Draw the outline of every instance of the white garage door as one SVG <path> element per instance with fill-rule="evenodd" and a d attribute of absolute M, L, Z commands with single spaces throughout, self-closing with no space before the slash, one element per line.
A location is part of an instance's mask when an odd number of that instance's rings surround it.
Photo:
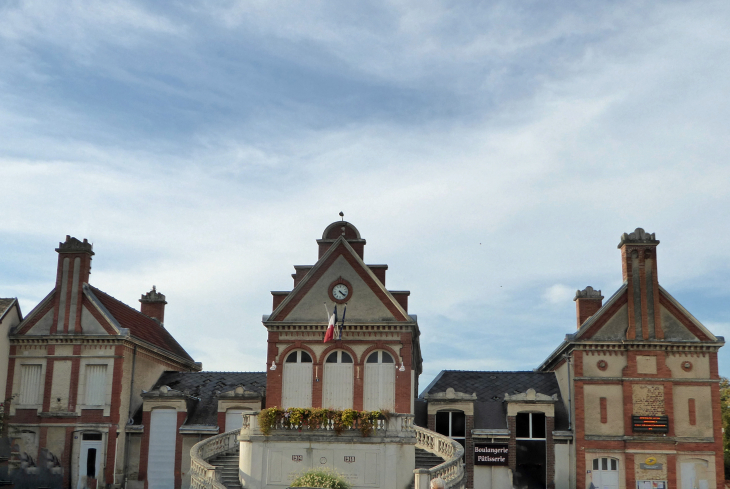
<path fill-rule="evenodd" d="M 156 409 L 151 411 L 149 452 L 148 463 L 148 489 L 169 489 L 174 487 L 175 452 L 177 423 L 177 412 L 173 409 Z"/>
<path fill-rule="evenodd" d="M 241 409 L 230 409 L 226 411 L 225 424 L 225 430 L 226 432 L 242 428 L 243 420 L 242 416 L 243 410 Z"/>
<path fill-rule="evenodd" d="M 324 378 L 323 401 L 322 407 L 342 410 L 348 408 L 353 409 L 353 359 L 346 351 L 336 351 L 329 354 L 324 365 Z"/>
<path fill-rule="evenodd" d="M 366 361 L 365 369 L 364 402 L 364 409 L 369 411 L 376 410 L 385 410 L 394 411 L 395 391 L 395 364 L 392 356 L 388 353 L 384 351 L 377 351 L 370 354 Z"/>

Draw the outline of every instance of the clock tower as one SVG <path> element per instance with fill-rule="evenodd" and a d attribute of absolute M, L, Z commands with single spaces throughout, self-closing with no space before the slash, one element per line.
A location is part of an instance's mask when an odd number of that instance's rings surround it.
<path fill-rule="evenodd" d="M 312 265 L 295 265 L 292 291 L 273 291 L 273 312 L 262 319 L 268 331 L 267 379 L 266 407 L 305 407 L 366 410 L 386 410 L 399 413 L 413 413 L 422 365 L 417 317 L 408 313 L 408 291 L 387 290 L 385 284 L 386 264 L 367 264 L 363 261 L 365 241 L 356 227 L 343 219 L 328 225 L 318 241 L 318 261 Z M 324 342 L 329 317 L 336 310 L 337 318 L 334 341 Z"/>

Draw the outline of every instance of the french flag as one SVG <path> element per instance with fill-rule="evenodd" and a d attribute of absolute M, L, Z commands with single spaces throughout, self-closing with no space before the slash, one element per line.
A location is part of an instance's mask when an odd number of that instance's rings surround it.
<path fill-rule="evenodd" d="M 337 308 L 335 304 L 334 313 L 330 316 L 327 330 L 324 339 L 324 343 L 331 341 L 333 341 L 334 337 L 334 328 L 337 321 Z"/>

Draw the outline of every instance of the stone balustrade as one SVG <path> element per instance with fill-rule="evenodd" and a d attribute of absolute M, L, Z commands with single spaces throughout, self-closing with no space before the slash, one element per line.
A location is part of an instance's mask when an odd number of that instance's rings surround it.
<path fill-rule="evenodd" d="M 414 469 L 415 489 L 429 489 L 431 480 L 440 477 L 445 481 L 447 489 L 464 489 L 466 485 L 466 480 L 463 461 L 464 449 L 460 443 L 445 436 L 421 427 L 413 425 L 412 428 L 416 436 L 416 448 L 423 449 L 442 458 L 446 462 L 429 469 Z"/>
<path fill-rule="evenodd" d="M 222 484 L 214 466 L 210 465 L 208 461 L 218 455 L 226 453 L 230 451 L 235 451 L 238 447 L 238 437 L 241 430 L 233 430 L 203 440 L 194 445 L 191 450 L 191 489 L 226 489 L 226 487 Z"/>

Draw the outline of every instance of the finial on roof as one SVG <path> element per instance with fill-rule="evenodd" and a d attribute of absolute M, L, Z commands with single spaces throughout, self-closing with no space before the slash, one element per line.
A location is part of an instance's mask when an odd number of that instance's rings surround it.
<path fill-rule="evenodd" d="M 339 217 L 340 216 L 342 221 L 344 221 L 344 214 L 341 210 L 339 213 Z"/>

